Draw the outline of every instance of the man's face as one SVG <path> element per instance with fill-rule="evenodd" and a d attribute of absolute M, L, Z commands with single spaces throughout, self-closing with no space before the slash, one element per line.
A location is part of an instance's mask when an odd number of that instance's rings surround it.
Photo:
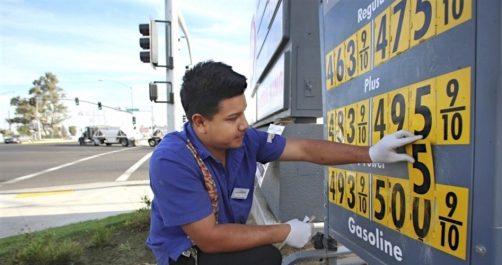
<path fill-rule="evenodd" d="M 249 126 L 244 114 L 247 105 L 246 100 L 244 95 L 240 95 L 229 99 L 222 100 L 219 105 L 219 111 L 215 114 L 211 120 L 207 119 L 206 118 L 205 125 L 207 132 L 205 139 L 206 146 L 210 149 L 223 150 L 231 148 L 237 148 L 241 146 L 244 136 L 246 130 Z"/>

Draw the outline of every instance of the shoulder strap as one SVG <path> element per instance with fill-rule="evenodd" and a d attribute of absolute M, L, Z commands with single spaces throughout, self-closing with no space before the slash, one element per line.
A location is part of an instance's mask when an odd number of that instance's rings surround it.
<path fill-rule="evenodd" d="M 216 221 L 218 224 L 218 197 L 217 188 L 213 177 L 201 158 L 200 157 L 192 143 L 187 138 L 187 142 L 186 145 L 192 154 L 202 172 L 205 185 L 205 187 L 209 195 L 211 202 L 211 204 Z"/>

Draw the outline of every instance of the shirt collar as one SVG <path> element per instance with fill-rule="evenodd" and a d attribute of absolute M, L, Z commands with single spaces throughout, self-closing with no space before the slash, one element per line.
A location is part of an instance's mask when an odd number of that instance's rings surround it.
<path fill-rule="evenodd" d="M 189 121 L 184 124 L 184 131 L 186 138 L 190 140 L 194 146 L 197 151 L 199 155 L 203 160 L 210 156 L 212 156 L 205 146 L 200 140 L 193 129 Z"/>
<path fill-rule="evenodd" d="M 184 131 L 186 138 L 190 140 L 194 146 L 198 153 L 201 158 L 201 159 L 205 160 L 206 158 L 211 157 L 216 161 L 216 160 L 212 155 L 207 149 L 203 143 L 199 139 L 189 121 L 184 124 Z M 245 145 L 245 141 L 244 140 L 241 146 L 241 147 L 234 149 L 229 150 L 227 154 L 227 163 L 229 158 L 233 156 L 232 154 L 238 154 L 238 157 L 242 157 L 242 150 Z"/>

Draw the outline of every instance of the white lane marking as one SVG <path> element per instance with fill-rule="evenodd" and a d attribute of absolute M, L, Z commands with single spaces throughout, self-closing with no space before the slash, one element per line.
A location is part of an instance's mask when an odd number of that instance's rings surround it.
<path fill-rule="evenodd" d="M 147 159 L 149 159 L 152 154 L 152 152 L 151 152 L 147 154 L 127 170 L 119 177 L 114 181 L 127 181 L 131 174 L 137 170 Z"/>
<path fill-rule="evenodd" d="M 57 170 L 88 160 L 96 158 L 102 156 L 118 152 L 129 150 L 133 149 L 131 148 L 123 148 L 125 149 L 121 149 L 109 152 L 99 154 L 87 157 L 71 162 L 58 166 L 47 169 L 31 174 L 23 176 L 10 180 L 0 183 L 0 185 L 9 184 L 15 183 L 24 180 L 29 179 L 42 174 L 53 171 Z M 138 147 L 133 147 L 136 148 Z"/>

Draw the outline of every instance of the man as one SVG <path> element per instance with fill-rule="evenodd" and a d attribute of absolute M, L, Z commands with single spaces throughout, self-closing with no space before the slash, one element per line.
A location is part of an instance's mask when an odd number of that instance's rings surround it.
<path fill-rule="evenodd" d="M 271 244 L 284 242 L 291 246 L 301 248 L 309 241 L 312 233 L 311 225 L 295 219 L 282 224 L 270 225 L 246 225 L 252 202 L 256 162 L 266 163 L 274 160 L 289 161 L 305 161 L 325 165 L 330 165 L 360 162 L 383 162 L 414 161 L 407 154 L 399 154 L 394 150 L 422 137 L 403 131 L 387 136 L 371 148 L 353 146 L 321 140 L 289 139 L 278 135 L 271 137 L 265 132 L 250 128 L 245 117 L 246 101 L 244 93 L 247 86 L 245 77 L 233 71 L 230 66 L 217 62 L 209 61 L 198 64 L 185 73 L 180 94 L 183 107 L 189 122 L 185 123 L 183 132 L 173 132 L 164 137 L 155 150 L 150 160 L 150 179 L 154 196 L 152 204 L 150 232 L 147 243 L 155 255 L 159 265 L 178 264 L 195 264 L 195 257 L 199 265 L 265 264 L 280 264 L 282 259 L 280 251 Z"/>

